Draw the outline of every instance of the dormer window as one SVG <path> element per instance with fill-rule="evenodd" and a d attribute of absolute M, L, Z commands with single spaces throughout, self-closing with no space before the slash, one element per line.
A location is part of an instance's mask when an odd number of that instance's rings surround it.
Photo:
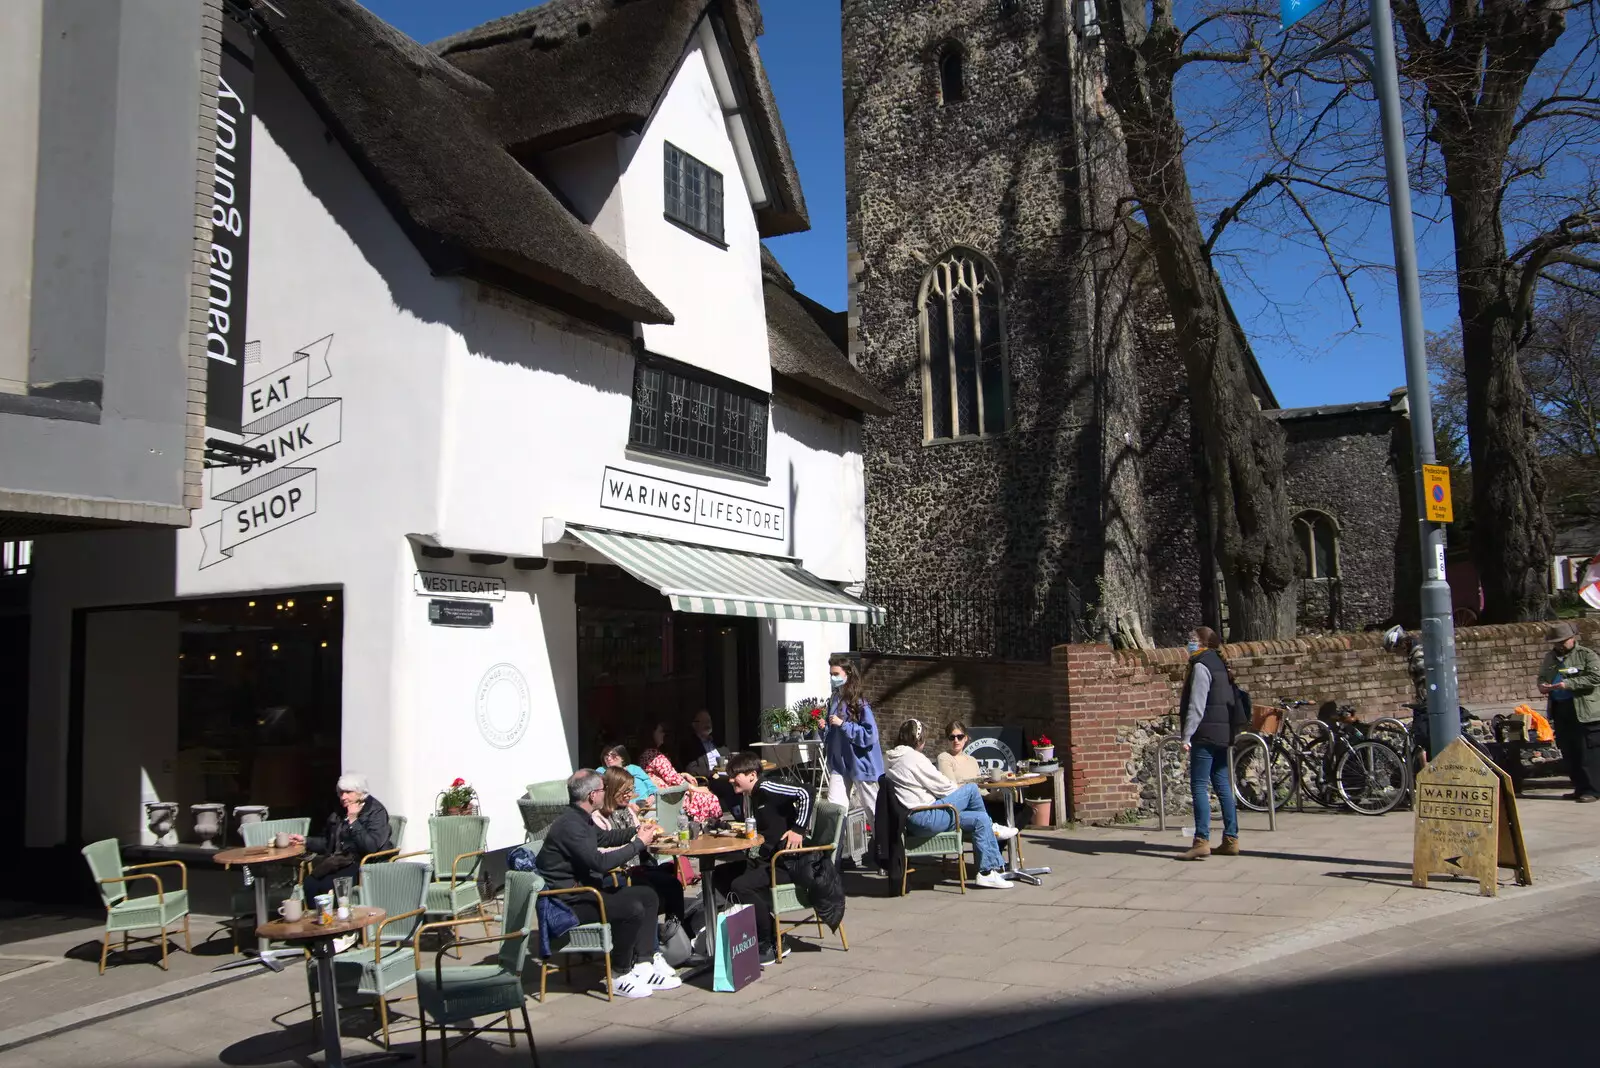
<path fill-rule="evenodd" d="M 725 248 L 723 218 L 723 178 L 720 173 L 670 143 L 664 143 L 664 165 L 665 217 L 713 243 Z"/>

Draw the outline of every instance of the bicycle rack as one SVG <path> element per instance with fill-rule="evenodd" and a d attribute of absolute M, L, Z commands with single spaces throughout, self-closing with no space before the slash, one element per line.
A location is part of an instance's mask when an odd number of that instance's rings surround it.
<path fill-rule="evenodd" d="M 1169 736 L 1158 743 L 1155 756 L 1156 765 L 1155 771 L 1158 807 L 1158 831 L 1167 831 L 1165 796 L 1164 751 L 1170 747 L 1182 748 L 1183 744 L 1180 738 Z M 1261 742 L 1267 757 L 1266 775 L 1267 779 L 1268 831 L 1276 832 L 1276 814 L 1275 793 L 1271 781 L 1271 748 L 1264 736 L 1256 732 L 1245 731 L 1239 734 L 1235 739 L 1254 738 Z M 1234 750 L 1231 745 L 1228 750 L 1230 785 L 1236 783 L 1236 769 L 1234 765 Z"/>

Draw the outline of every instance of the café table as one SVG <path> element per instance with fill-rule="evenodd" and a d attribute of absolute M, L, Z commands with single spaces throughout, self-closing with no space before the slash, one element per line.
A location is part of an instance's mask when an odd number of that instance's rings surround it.
<path fill-rule="evenodd" d="M 1039 774 L 1029 774 L 980 782 L 980 787 L 985 790 L 997 790 L 1001 793 L 1006 812 L 1006 823 L 1016 828 L 1015 803 L 1024 788 L 1051 782 L 1051 777 Z M 1038 876 L 1051 873 L 1051 867 L 1022 868 L 1019 833 L 1007 843 L 1007 870 L 1002 874 L 1006 879 L 1040 885 L 1041 881 Z"/>
<path fill-rule="evenodd" d="M 337 997 L 332 960 L 336 953 L 333 942 L 340 936 L 359 932 L 364 928 L 383 922 L 387 914 L 384 909 L 367 906 L 352 906 L 348 919 L 335 919 L 327 925 L 319 923 L 314 912 L 295 922 L 280 920 L 265 923 L 257 927 L 257 936 L 266 941 L 308 944 L 316 964 L 318 993 L 321 1003 L 323 1042 L 326 1068 L 341 1068 L 344 1064 L 341 1047 Z M 303 950 L 295 949 L 296 956 Z"/>
<path fill-rule="evenodd" d="M 713 964 L 716 958 L 716 913 L 712 875 L 717 858 L 726 854 L 743 853 L 759 848 L 765 841 L 759 833 L 750 838 L 742 834 L 727 836 L 702 833 L 685 842 L 678 839 L 664 836 L 653 842 L 651 850 L 663 856 L 696 858 L 699 862 L 706 933 L 707 959 L 690 970 L 690 975 L 697 974 Z"/>
<path fill-rule="evenodd" d="M 251 872 L 251 878 L 254 895 L 256 927 L 258 932 L 258 944 L 255 956 L 226 963 L 213 970 L 218 971 L 259 964 L 275 972 L 282 972 L 281 958 L 300 958 L 304 954 L 298 949 L 272 949 L 268 939 L 259 935 L 260 928 L 269 922 L 268 880 L 262 872 Z M 274 846 L 246 847 L 223 850 L 213 854 L 212 860 L 228 869 L 237 864 L 255 867 L 297 861 L 305 854 L 303 843 L 281 848 Z"/>

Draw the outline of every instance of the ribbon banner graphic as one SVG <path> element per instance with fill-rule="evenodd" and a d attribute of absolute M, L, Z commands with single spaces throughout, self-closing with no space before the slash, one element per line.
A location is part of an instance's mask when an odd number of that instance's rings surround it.
<path fill-rule="evenodd" d="M 201 570 L 231 558 L 236 547 L 315 513 L 317 506 L 317 468 L 305 466 L 305 460 L 340 442 L 342 430 L 342 398 L 313 396 L 309 390 L 332 377 L 328 359 L 332 338 L 330 334 L 296 351 L 289 362 L 258 375 L 244 385 L 244 445 L 268 451 L 273 459 L 239 467 L 219 467 L 211 469 L 211 500 L 226 502 L 221 518 L 201 527 L 203 547 Z"/>

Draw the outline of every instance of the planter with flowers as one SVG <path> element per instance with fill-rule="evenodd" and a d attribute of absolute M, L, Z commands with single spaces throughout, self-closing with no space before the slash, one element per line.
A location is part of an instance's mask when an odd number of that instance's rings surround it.
<path fill-rule="evenodd" d="M 436 804 L 438 815 L 469 815 L 476 814 L 478 809 L 478 798 L 474 789 L 463 779 L 458 777 L 444 790 L 437 797 Z"/>
<path fill-rule="evenodd" d="M 786 740 L 799 729 L 798 717 L 792 709 L 779 706 L 764 709 L 761 714 L 761 723 L 764 742 L 780 742 Z"/>
<path fill-rule="evenodd" d="M 1030 742 L 1036 758 L 1039 762 L 1048 762 L 1054 759 L 1054 746 L 1052 741 L 1044 734 Z"/>
<path fill-rule="evenodd" d="M 805 739 L 819 739 L 826 724 L 826 711 L 822 702 L 814 698 L 807 698 L 796 702 L 792 709 L 795 714 L 797 728 Z"/>

